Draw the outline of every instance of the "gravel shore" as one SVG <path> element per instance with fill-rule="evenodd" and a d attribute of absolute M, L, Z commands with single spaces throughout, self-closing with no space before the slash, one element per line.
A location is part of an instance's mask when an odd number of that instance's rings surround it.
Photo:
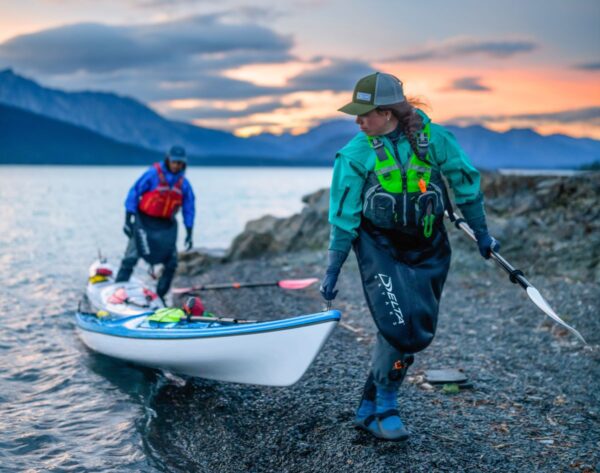
<path fill-rule="evenodd" d="M 418 356 L 399 394 L 401 416 L 413 434 L 409 441 L 401 444 L 379 441 L 353 428 L 351 423 L 368 369 L 375 328 L 365 304 L 354 256 L 345 265 L 339 283 L 340 292 L 334 306 L 342 311 L 343 320 L 300 382 L 289 388 L 256 387 L 191 379 L 184 383 L 166 383 L 151 400 L 151 408 L 155 413 L 148 432 L 149 449 L 167 471 L 246 472 L 481 472 L 587 472 L 600 471 L 600 317 L 600 285 L 553 276 L 528 274 L 526 261 L 517 262 L 560 316 L 580 330 L 590 345 L 585 347 L 535 307 L 520 288 L 510 282 L 493 263 L 482 260 L 471 246 L 457 244 L 443 297 L 436 340 Z M 299 292 L 268 288 L 207 292 L 203 297 L 209 309 L 223 315 L 265 320 L 320 311 L 324 306 L 316 286 Z M 325 251 L 302 251 L 262 259 L 237 261 L 215 265 L 198 277 L 179 277 L 175 285 L 204 282 L 249 281 L 322 275 L 325 263 Z M 468 376 L 474 387 L 451 395 L 422 381 L 425 369 L 460 368 Z"/>

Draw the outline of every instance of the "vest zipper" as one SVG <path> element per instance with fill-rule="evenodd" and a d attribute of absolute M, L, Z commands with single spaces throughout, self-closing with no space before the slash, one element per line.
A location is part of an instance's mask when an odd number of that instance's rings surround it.
<path fill-rule="evenodd" d="M 339 205 L 338 210 L 336 215 L 339 217 L 341 215 L 344 202 L 349 192 L 350 188 L 349 186 L 346 186 Z"/>
<path fill-rule="evenodd" d="M 459 171 L 462 173 L 463 179 L 463 183 L 465 178 L 471 186 L 473 184 L 473 180 L 469 174 L 467 173 L 462 169 Z"/>
<path fill-rule="evenodd" d="M 403 226 L 407 227 L 407 175 L 403 166 L 402 170 L 403 190 Z"/>
<path fill-rule="evenodd" d="M 430 185 L 436 189 L 440 197 L 441 202 L 445 211 L 446 208 L 446 204 L 444 194 L 439 186 L 438 186 L 433 182 L 430 179 Z"/>
<path fill-rule="evenodd" d="M 392 140 L 392 148 L 394 152 L 395 162 L 400 166 L 401 170 L 403 201 L 402 219 L 404 228 L 407 226 L 407 175 L 406 168 L 403 164 L 399 156 L 398 147 L 398 142 L 394 143 Z M 407 163 L 409 165 L 410 158 Z"/>

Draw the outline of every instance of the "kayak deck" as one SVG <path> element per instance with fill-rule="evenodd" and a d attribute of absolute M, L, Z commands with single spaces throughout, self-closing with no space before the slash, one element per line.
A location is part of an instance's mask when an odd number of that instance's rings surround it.
<path fill-rule="evenodd" d="M 314 359 L 341 317 L 340 311 L 330 311 L 278 320 L 248 323 L 193 322 L 154 325 L 145 320 L 150 313 L 117 319 L 99 318 L 90 314 L 77 313 L 77 324 L 81 338 L 88 347 L 100 353 L 134 363 L 187 375 L 224 381 L 281 386 L 290 385 L 299 380 Z"/>
<path fill-rule="evenodd" d="M 333 310 L 326 312 L 270 321 L 249 323 L 192 322 L 186 323 L 169 323 L 151 324 L 146 320 L 149 313 L 118 319 L 103 319 L 90 314 L 77 313 L 77 324 L 80 329 L 109 335 L 117 337 L 147 339 L 172 339 L 217 337 L 250 334 L 281 330 L 287 330 L 299 327 L 331 321 L 339 321 L 340 317 L 339 311 Z"/>

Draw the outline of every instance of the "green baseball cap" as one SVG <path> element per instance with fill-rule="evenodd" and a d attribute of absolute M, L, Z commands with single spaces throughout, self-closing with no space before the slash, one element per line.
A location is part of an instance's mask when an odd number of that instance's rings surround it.
<path fill-rule="evenodd" d="M 354 89 L 352 101 L 339 109 L 337 110 L 351 115 L 360 115 L 365 114 L 375 109 L 380 106 L 389 105 L 403 102 L 406 100 L 404 95 L 402 82 L 393 75 L 379 72 L 360 78 Z"/>

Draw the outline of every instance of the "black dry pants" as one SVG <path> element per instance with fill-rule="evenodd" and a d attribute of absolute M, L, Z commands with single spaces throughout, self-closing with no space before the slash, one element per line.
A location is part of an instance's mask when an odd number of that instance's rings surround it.
<path fill-rule="evenodd" d="M 164 219 L 151 217 L 137 213 L 133 236 L 129 240 L 124 257 L 115 282 L 128 281 L 140 256 L 150 264 L 164 264 L 164 269 L 157 283 L 157 294 L 162 298 L 167 294 L 176 271 L 178 262 L 176 245 L 177 235 L 177 223 L 175 219 Z"/>
<path fill-rule="evenodd" d="M 451 252 L 445 229 L 440 229 L 430 241 L 394 232 L 375 228 L 367 221 L 362 224 L 354 244 L 366 299 L 374 320 L 379 330 L 372 360 L 372 369 L 365 390 L 374 383 L 388 389 L 399 387 L 414 359 L 413 354 L 426 348 L 432 342 L 436 329 L 440 298 L 449 268 Z"/>
<path fill-rule="evenodd" d="M 116 278 L 116 282 L 124 282 L 129 280 L 136 264 L 140 257 L 137 247 L 135 236 L 129 239 L 127 247 Z M 162 299 L 169 290 L 177 268 L 178 261 L 176 248 L 173 248 L 170 256 L 164 263 L 164 268 L 157 284 L 157 293 Z"/>

